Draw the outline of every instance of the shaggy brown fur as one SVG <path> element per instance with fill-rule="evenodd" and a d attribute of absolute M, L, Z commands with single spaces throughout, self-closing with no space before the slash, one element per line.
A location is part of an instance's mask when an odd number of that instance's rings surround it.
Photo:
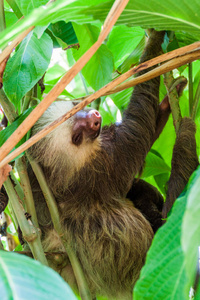
<path fill-rule="evenodd" d="M 99 137 L 94 141 L 86 140 L 78 147 L 71 144 L 68 133 L 75 119 L 64 124 L 53 133 L 32 147 L 31 154 L 42 166 L 49 185 L 57 201 L 67 240 L 73 248 L 79 259 L 87 279 L 93 298 L 97 295 L 105 296 L 109 299 L 131 299 L 133 286 L 138 278 L 153 237 L 153 231 L 150 224 L 138 209 L 134 207 L 131 201 L 125 199 L 135 176 L 143 169 L 144 160 L 153 142 L 158 131 L 157 129 L 159 105 L 159 77 L 136 86 L 127 109 L 124 114 L 121 124 L 104 127 Z M 47 207 L 38 184 L 30 172 L 35 201 L 43 236 L 43 243 L 45 251 L 63 250 L 59 240 L 53 228 Z M 140 62 L 142 62 L 160 54 L 164 33 L 153 31 Z M 33 132 L 36 132 L 51 122 L 51 108 L 54 112 L 53 118 L 57 118 L 60 113 L 64 113 L 63 109 L 65 104 L 59 103 L 53 105 L 35 126 Z M 53 267 L 75 288 L 76 282 L 68 259 L 59 266 L 56 262 L 51 262 Z M 162 210 L 162 200 L 159 195 L 158 199 L 152 200 L 157 210 Z M 146 192 L 146 202 L 153 197 Z M 59 105 L 63 107 L 59 113 Z M 89 145 L 86 152 L 85 145 Z M 140 193 L 134 197 L 141 197 Z"/>
<path fill-rule="evenodd" d="M 196 151 L 196 142 L 195 137 L 196 127 L 194 122 L 190 119 L 186 117 L 182 119 L 179 130 L 177 134 L 176 142 L 173 150 L 172 165 L 171 175 L 168 184 L 168 189 L 167 198 L 163 210 L 163 217 L 166 218 L 168 213 L 177 197 L 178 197 L 183 190 L 189 179 L 191 175 L 197 167 L 199 163 Z"/>

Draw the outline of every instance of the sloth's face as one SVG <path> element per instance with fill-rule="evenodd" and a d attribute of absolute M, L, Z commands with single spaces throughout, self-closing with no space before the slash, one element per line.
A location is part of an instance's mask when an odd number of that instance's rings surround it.
<path fill-rule="evenodd" d="M 93 141 L 99 136 L 101 127 L 101 117 L 100 113 L 96 110 L 92 109 L 86 109 L 80 111 L 75 114 L 73 120 L 74 124 L 72 127 L 72 143 L 77 146 L 79 146 L 83 143 L 84 139 L 87 142 L 91 142 Z"/>

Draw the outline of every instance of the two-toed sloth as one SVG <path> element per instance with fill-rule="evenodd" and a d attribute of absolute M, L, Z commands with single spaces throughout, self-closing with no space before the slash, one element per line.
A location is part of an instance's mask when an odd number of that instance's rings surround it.
<path fill-rule="evenodd" d="M 127 109 L 124 113 L 121 123 L 101 128 L 101 116 L 97 111 L 88 109 L 79 112 L 41 140 L 31 148 L 30 153 L 34 159 L 39 162 L 43 170 L 50 188 L 56 200 L 67 241 L 75 252 L 80 262 L 89 285 L 93 298 L 99 295 L 112 299 L 131 299 L 133 287 L 138 278 L 155 231 L 161 224 L 161 214 L 163 203 L 162 196 L 151 186 L 140 180 L 134 180 L 135 176 L 142 171 L 145 158 L 153 143 L 163 126 L 170 112 L 169 106 L 163 109 L 159 104 L 159 76 L 135 87 Z M 168 198 L 171 204 L 183 189 L 189 177 L 198 164 L 194 134 L 196 128 L 190 119 L 183 119 L 178 135 L 172 163 L 172 174 L 169 184 Z M 50 252 L 63 250 L 52 224 L 48 209 L 38 183 L 31 171 L 30 174 L 39 222 L 41 227 L 44 250 Z M 32 133 L 33 135 L 69 110 L 74 105 L 63 100 L 52 104 L 34 126 Z M 152 30 L 141 60 L 143 62 L 160 54 L 164 33 Z M 67 259 L 61 266 L 55 264 L 54 267 L 72 287 L 76 289 L 76 281 L 69 260 Z M 171 208 L 166 206 L 165 213 Z"/>

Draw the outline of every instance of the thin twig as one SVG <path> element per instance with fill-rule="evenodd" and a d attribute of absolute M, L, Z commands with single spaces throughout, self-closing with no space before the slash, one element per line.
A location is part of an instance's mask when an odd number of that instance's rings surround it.
<path fill-rule="evenodd" d="M 152 60 L 144 63 L 122 75 L 111 82 L 93 94 L 89 96 L 82 102 L 78 104 L 72 109 L 64 115 L 36 134 L 27 141 L 26 142 L 4 158 L 0 163 L 0 168 L 16 157 L 21 153 L 26 150 L 61 124 L 80 110 L 82 109 L 96 99 L 104 95 L 117 92 L 122 89 L 132 86 L 136 85 L 148 80 L 166 73 L 189 62 L 200 58 L 200 50 L 198 50 L 187 54 L 183 56 L 175 58 L 164 64 L 146 73 L 131 80 L 128 85 L 127 82 L 119 87 L 115 88 L 117 85 L 135 73 L 145 68 L 144 65 L 145 64 L 149 66 L 152 62 Z M 143 68 L 141 67 L 143 64 Z M 2 147 L 6 144 L 5 143 Z"/>

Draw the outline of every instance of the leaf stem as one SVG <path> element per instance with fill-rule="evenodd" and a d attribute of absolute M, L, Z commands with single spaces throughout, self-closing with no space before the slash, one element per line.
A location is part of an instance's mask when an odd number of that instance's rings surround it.
<path fill-rule="evenodd" d="M 2 32 L 6 27 L 5 17 L 4 8 L 4 0 L 0 0 L 0 32 Z"/>
<path fill-rule="evenodd" d="M 22 204 L 16 192 L 10 179 L 9 177 L 4 184 L 4 186 L 9 197 L 9 201 L 10 201 L 17 218 L 20 228 L 21 228 L 24 239 L 27 241 L 35 259 L 38 260 L 45 265 L 48 265 L 47 261 L 42 248 L 41 244 L 39 231 L 34 227 L 31 221 L 26 219 L 25 214 L 25 212 Z"/>
<path fill-rule="evenodd" d="M 11 123 L 16 119 L 17 115 L 16 111 L 15 113 L 15 108 L 14 106 L 7 97 L 3 89 L 0 89 L 0 103 L 2 106 L 5 114 L 9 122 Z"/>
<path fill-rule="evenodd" d="M 198 107 L 200 98 L 200 81 L 199 81 L 195 95 L 193 105 L 191 112 L 191 117 L 194 121 L 197 113 L 197 111 Z"/>
<path fill-rule="evenodd" d="M 189 63 L 188 66 L 188 72 L 189 86 L 188 84 L 189 88 L 189 114 L 191 117 L 193 105 L 193 70 L 192 63 Z"/>
<path fill-rule="evenodd" d="M 81 70 L 79 73 L 81 81 L 82 81 L 86 94 L 87 95 L 89 95 L 89 92 L 86 84 L 85 79 L 83 76 Z"/>
<path fill-rule="evenodd" d="M 27 171 L 26 161 L 24 156 L 20 158 L 19 158 L 16 163 L 16 167 L 19 174 L 20 178 L 21 185 L 24 193 L 25 203 L 26 208 L 27 212 L 31 215 L 31 219 L 32 219 L 34 225 L 38 228 L 39 228 L 39 226 L 36 213 L 33 196 L 29 179 Z"/>
<path fill-rule="evenodd" d="M 27 109 L 28 109 L 30 102 L 32 99 L 33 90 L 32 89 L 28 92 L 27 92 L 23 100 L 22 111 L 23 112 Z"/>

